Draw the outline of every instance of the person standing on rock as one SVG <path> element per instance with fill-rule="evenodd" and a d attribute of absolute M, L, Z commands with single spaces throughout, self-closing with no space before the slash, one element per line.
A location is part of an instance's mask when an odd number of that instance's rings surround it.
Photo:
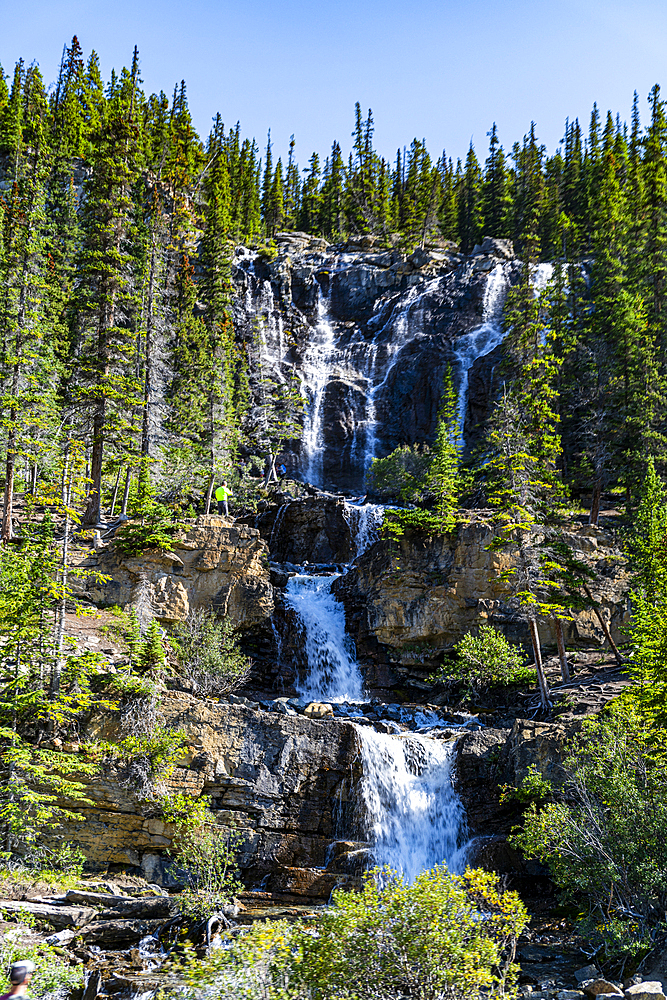
<path fill-rule="evenodd" d="M 9 1000 L 9 998 L 26 996 L 30 982 L 35 971 L 35 965 L 32 961 L 24 960 L 15 963 L 11 966 L 9 974 L 11 985 L 11 990 L 0 997 L 0 1000 Z"/>
<path fill-rule="evenodd" d="M 229 516 L 228 499 L 234 495 L 229 488 L 226 480 L 225 479 L 215 492 L 215 497 L 218 503 L 218 512 L 220 515 L 224 513 L 225 516 Z"/>

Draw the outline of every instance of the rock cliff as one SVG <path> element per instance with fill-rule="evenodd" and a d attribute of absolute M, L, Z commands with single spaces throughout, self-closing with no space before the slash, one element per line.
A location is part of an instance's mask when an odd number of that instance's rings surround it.
<path fill-rule="evenodd" d="M 259 706 L 202 701 L 181 693 L 166 692 L 161 709 L 165 723 L 184 732 L 187 744 L 183 760 L 168 783 L 169 789 L 210 797 L 212 809 L 221 824 L 235 828 L 243 836 L 239 862 L 248 886 L 284 893 L 327 898 L 334 885 L 345 877 L 324 871 L 333 842 L 347 837 L 354 827 L 349 805 L 350 783 L 359 771 L 359 750 L 355 728 L 344 720 L 318 719 L 261 710 Z M 133 871 L 166 885 L 173 881 L 165 854 L 174 830 L 161 819 L 155 802 L 141 800 L 135 788 L 110 768 L 103 776 L 85 780 L 93 805 L 81 808 L 86 820 L 70 824 L 66 834 L 83 847 L 92 870 Z M 113 742 L 120 735 L 115 719 L 94 718 L 87 731 Z"/>
<path fill-rule="evenodd" d="M 332 588 L 345 607 L 347 623 L 366 671 L 367 684 L 379 694 L 388 688 L 408 686 L 429 689 L 425 681 L 443 656 L 468 630 L 481 623 L 495 624 L 513 640 L 528 644 L 527 619 L 508 602 L 509 594 L 499 575 L 513 564 L 513 552 L 495 552 L 488 549 L 494 535 L 491 525 L 481 520 L 463 526 L 451 535 L 431 538 L 406 534 L 398 543 L 383 541 L 375 543 Z M 613 533 L 586 525 L 564 533 L 576 557 L 595 567 L 598 575 L 593 595 L 614 635 L 626 620 L 629 577 Z M 605 638 L 593 610 L 578 611 L 565 626 L 567 642 L 571 645 L 602 644 Z M 555 635 L 549 622 L 540 622 L 540 636 L 545 645 L 555 647 Z"/>
<path fill-rule="evenodd" d="M 210 515 L 199 517 L 190 529 L 175 538 L 170 553 L 148 550 L 136 557 L 124 556 L 113 541 L 100 549 L 87 552 L 78 567 L 84 574 L 79 589 L 84 597 L 100 605 L 146 605 L 159 620 L 184 619 L 191 608 L 210 607 L 230 615 L 239 628 L 247 629 L 268 619 L 273 611 L 273 590 L 269 579 L 268 549 L 256 529 L 223 517 Z"/>

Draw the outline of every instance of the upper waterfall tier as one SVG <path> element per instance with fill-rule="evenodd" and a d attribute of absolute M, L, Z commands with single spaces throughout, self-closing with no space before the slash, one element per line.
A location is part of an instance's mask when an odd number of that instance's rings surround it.
<path fill-rule="evenodd" d="M 249 342 L 260 343 L 263 363 L 276 381 L 284 381 L 289 372 L 297 374 L 307 403 L 302 440 L 286 460 L 290 473 L 317 486 L 362 493 L 365 473 L 373 457 L 386 455 L 398 444 L 433 439 L 445 367 L 451 363 L 461 382 L 461 424 L 468 441 L 488 409 L 492 395 L 488 374 L 498 361 L 493 351 L 502 340 L 499 320 L 505 293 L 518 276 L 522 265 L 511 258 L 511 247 L 499 241 L 486 240 L 475 256 L 466 258 L 449 250 L 438 252 L 416 251 L 410 258 L 397 251 L 371 253 L 339 247 L 323 248 L 320 240 L 298 249 L 287 241 L 278 242 L 278 256 L 256 254 L 239 247 L 234 265 L 236 327 Z"/>

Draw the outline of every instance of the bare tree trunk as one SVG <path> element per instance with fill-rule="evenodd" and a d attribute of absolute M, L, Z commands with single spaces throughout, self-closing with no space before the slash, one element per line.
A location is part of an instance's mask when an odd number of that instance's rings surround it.
<path fill-rule="evenodd" d="M 90 475 L 92 482 L 87 504 L 83 519 L 83 523 L 87 525 L 95 525 L 100 521 L 101 513 L 101 497 L 104 442 L 104 432 L 106 409 L 106 402 L 104 398 L 100 398 L 97 403 L 93 421 L 93 437 Z"/>
<path fill-rule="evenodd" d="M 125 517 L 127 514 L 127 510 L 131 478 L 131 468 L 128 466 L 126 473 L 122 503 L 121 510 L 121 515 Z"/>
<path fill-rule="evenodd" d="M 266 464 L 266 469 L 264 486 L 267 488 L 271 480 L 278 481 L 278 479 L 275 468 L 275 458 L 273 453 L 270 449 L 267 453 Z"/>
<path fill-rule="evenodd" d="M 119 466 L 116 479 L 114 488 L 112 498 L 109 517 L 113 518 L 116 503 L 119 489 L 119 486 L 122 469 L 122 466 Z"/>
<path fill-rule="evenodd" d="M 558 650 L 559 660 L 563 682 L 568 682 L 570 678 L 569 666 L 567 661 L 562 622 L 560 619 L 556 618 L 554 621 L 554 625 Z"/>
<path fill-rule="evenodd" d="M 617 663 L 621 665 L 626 662 L 616 645 L 612 637 L 608 626 L 602 615 L 600 610 L 597 604 L 594 600 L 588 586 L 584 585 L 583 589 L 597 618 L 607 641 L 613 653 Z"/>
<path fill-rule="evenodd" d="M 529 621 L 530 632 L 534 655 L 534 659 L 537 675 L 538 685 L 540 693 L 541 704 L 544 711 L 547 713 L 550 707 L 549 696 L 549 690 L 543 668 L 539 635 L 536 622 L 532 617 Z"/>
<path fill-rule="evenodd" d="M 210 510 L 212 497 L 214 484 L 215 481 L 213 473 L 210 477 L 206 497 L 205 514 L 209 516 Z"/>
<path fill-rule="evenodd" d="M 10 413 L 10 427 L 8 432 L 6 462 L 4 497 L 1 537 L 4 544 L 13 538 L 13 528 L 12 523 L 15 471 L 16 445 L 16 411 L 13 407 Z"/>
<path fill-rule="evenodd" d="M 594 486 L 588 523 L 597 527 L 599 516 L 602 486 L 602 479 L 597 479 Z"/>
<path fill-rule="evenodd" d="M 60 682 L 64 658 L 63 654 L 66 608 L 68 569 L 69 536 L 71 519 L 70 512 L 72 477 L 72 472 L 70 468 L 67 480 L 66 494 L 64 498 L 65 516 L 62 559 L 61 566 L 61 589 L 56 636 L 56 652 L 54 666 L 51 681 L 50 695 L 52 700 L 56 699 L 60 692 Z M 69 463 L 69 456 L 65 456 L 66 468 Z"/>

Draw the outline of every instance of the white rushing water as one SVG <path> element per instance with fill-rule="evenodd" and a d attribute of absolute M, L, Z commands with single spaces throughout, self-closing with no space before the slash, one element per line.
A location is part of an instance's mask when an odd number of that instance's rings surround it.
<path fill-rule="evenodd" d="M 464 427 L 469 395 L 469 374 L 472 367 L 478 359 L 486 356 L 503 342 L 508 331 L 502 329 L 502 313 L 509 283 L 502 264 L 497 264 L 489 274 L 483 300 L 482 324 L 459 339 L 455 345 L 454 352 L 459 372 L 459 383 L 457 413 L 458 437 L 458 445 L 461 450 L 464 446 Z M 553 274 L 553 266 L 550 262 L 536 265 L 532 277 L 533 292 L 536 297 L 545 289 Z"/>
<path fill-rule="evenodd" d="M 318 317 L 303 364 L 303 390 L 308 402 L 304 419 L 302 442 L 302 451 L 305 460 L 304 477 L 306 481 L 318 486 L 323 486 L 323 463 L 324 443 L 323 439 L 324 405 L 326 390 L 331 373 L 331 365 L 335 344 L 335 332 L 329 318 L 327 301 L 318 284 Z"/>
<path fill-rule="evenodd" d="M 459 846 L 465 831 L 465 815 L 463 806 L 452 785 L 451 774 L 453 743 L 445 743 L 414 733 L 400 737 L 378 733 L 366 726 L 356 725 L 362 748 L 362 778 L 360 784 L 363 829 L 372 846 L 376 864 L 389 866 L 411 880 L 422 870 L 444 862 L 455 872 L 461 866 L 464 852 Z"/>
<path fill-rule="evenodd" d="M 286 603 L 296 612 L 303 629 L 302 637 L 308 664 L 308 673 L 297 685 L 297 692 L 306 699 L 331 703 L 352 702 L 363 700 L 363 685 L 360 670 L 354 655 L 352 641 L 346 632 L 344 608 L 331 592 L 332 583 L 340 574 L 321 576 L 298 574 L 290 577 L 285 594 Z"/>
<path fill-rule="evenodd" d="M 355 557 L 359 557 L 373 544 L 379 539 L 379 530 L 382 524 L 384 516 L 384 509 L 381 505 L 368 503 L 364 504 L 354 503 L 346 501 L 345 505 L 348 522 L 354 537 L 355 545 Z"/>
<path fill-rule="evenodd" d="M 459 371 L 459 383 L 457 412 L 458 442 L 459 449 L 464 447 L 464 426 L 469 394 L 469 372 L 476 360 L 487 355 L 501 343 L 505 336 L 501 323 L 502 311 L 508 286 L 508 281 L 502 265 L 498 264 L 490 272 L 484 294 L 482 321 L 481 325 L 459 339 L 454 348 L 454 353 Z"/>

